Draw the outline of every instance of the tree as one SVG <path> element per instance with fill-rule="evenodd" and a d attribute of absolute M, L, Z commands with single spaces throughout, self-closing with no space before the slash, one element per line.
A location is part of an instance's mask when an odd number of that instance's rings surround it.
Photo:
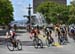
<path fill-rule="evenodd" d="M 69 18 L 68 23 L 70 24 L 75 23 L 75 1 L 72 1 L 70 6 L 69 4 Z"/>
<path fill-rule="evenodd" d="M 45 17 L 48 23 L 53 22 L 54 23 L 58 23 L 56 22 L 63 21 L 61 22 L 66 23 L 66 20 L 67 22 L 69 17 L 68 16 L 68 7 L 66 5 L 60 4 L 54 2 L 50 2 L 48 1 L 46 2 L 45 2 L 39 5 L 36 10 L 38 10 L 36 11 L 42 13 Z"/>
<path fill-rule="evenodd" d="M 0 0 L 0 24 L 2 24 L 6 25 L 10 23 L 13 19 L 13 7 L 10 1 L 8 0 Z"/>

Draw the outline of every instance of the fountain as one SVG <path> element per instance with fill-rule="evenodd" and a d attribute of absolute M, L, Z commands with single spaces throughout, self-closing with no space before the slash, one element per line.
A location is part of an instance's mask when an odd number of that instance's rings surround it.
<path fill-rule="evenodd" d="M 46 25 L 46 21 L 44 17 L 41 13 L 37 12 L 34 18 L 33 17 L 34 21 L 34 24 L 41 26 Z"/>

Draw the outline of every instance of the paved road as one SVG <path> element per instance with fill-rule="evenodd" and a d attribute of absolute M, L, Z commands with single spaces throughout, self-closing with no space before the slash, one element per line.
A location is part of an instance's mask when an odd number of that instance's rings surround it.
<path fill-rule="evenodd" d="M 16 48 L 15 51 L 9 51 L 6 46 L 4 41 L 4 37 L 6 36 L 0 36 L 0 40 L 2 40 L 0 43 L 0 54 L 75 54 L 75 44 L 73 40 L 69 38 L 69 42 L 71 42 L 66 45 L 62 45 L 61 47 L 57 47 L 53 46 L 49 47 L 44 46 L 44 48 L 40 49 L 42 48 L 36 49 L 32 46 L 32 41 L 33 40 L 29 39 L 29 34 L 24 32 L 26 31 L 24 30 L 18 30 L 17 35 L 22 42 L 23 46 L 23 50 L 21 51 L 16 51 Z M 56 41 L 56 38 L 54 37 L 55 38 Z M 54 33 L 53 35 L 54 36 Z"/>

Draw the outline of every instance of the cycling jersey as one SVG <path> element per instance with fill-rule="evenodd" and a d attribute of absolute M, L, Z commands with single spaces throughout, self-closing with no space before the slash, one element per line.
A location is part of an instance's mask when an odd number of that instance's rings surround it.
<path fill-rule="evenodd" d="M 10 38 L 14 38 L 15 34 L 15 32 L 11 30 L 6 32 L 6 36 L 10 36 Z"/>
<path fill-rule="evenodd" d="M 74 28 L 73 28 L 70 30 L 72 34 L 73 32 L 74 34 Z"/>
<path fill-rule="evenodd" d="M 31 32 L 32 35 L 34 35 L 34 37 L 38 35 L 40 32 L 38 29 L 33 29 Z"/>
<path fill-rule="evenodd" d="M 67 28 L 64 27 L 60 28 L 62 33 L 65 33 L 66 29 Z"/>

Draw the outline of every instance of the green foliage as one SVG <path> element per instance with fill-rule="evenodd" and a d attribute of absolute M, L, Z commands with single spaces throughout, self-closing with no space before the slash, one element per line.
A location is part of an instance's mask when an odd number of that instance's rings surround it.
<path fill-rule="evenodd" d="M 71 4 L 70 6 L 69 4 L 69 18 L 68 23 L 71 24 L 71 23 L 75 23 L 75 2 L 74 0 Z"/>
<path fill-rule="evenodd" d="M 69 15 L 70 19 L 69 17 L 68 23 L 70 24 L 75 23 L 75 15 Z"/>
<path fill-rule="evenodd" d="M 0 24 L 6 24 L 10 23 L 13 19 L 13 8 L 11 2 L 8 0 L 0 0 Z"/>
<path fill-rule="evenodd" d="M 68 13 L 69 11 L 68 7 L 65 5 L 52 2 L 46 1 L 48 2 L 45 2 L 39 5 L 36 10 L 44 15 L 48 23 L 52 22 L 55 23 L 62 21 L 63 23 L 67 23 L 68 19 L 70 18 L 68 17 L 69 13 Z"/>

